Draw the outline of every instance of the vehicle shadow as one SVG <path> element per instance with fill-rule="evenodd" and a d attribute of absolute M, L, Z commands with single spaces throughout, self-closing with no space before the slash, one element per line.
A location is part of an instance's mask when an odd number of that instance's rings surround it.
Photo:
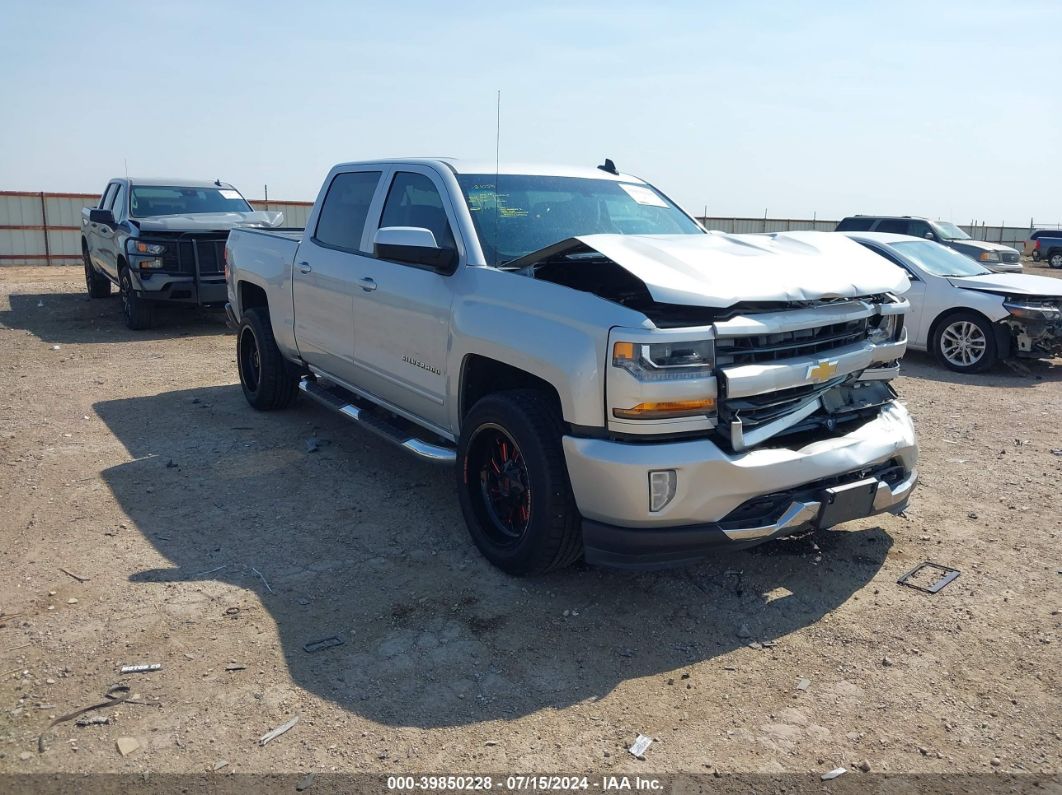
<path fill-rule="evenodd" d="M 46 293 L 12 293 L 9 297 L 10 309 L 0 310 L 0 326 L 27 331 L 45 342 L 70 344 L 139 341 L 165 339 L 180 336 L 203 336 L 229 333 L 223 310 L 180 306 L 157 306 L 153 328 L 135 332 L 126 328 L 122 319 L 120 300 L 116 292 L 106 299 L 91 299 L 84 293 Z"/>
<path fill-rule="evenodd" d="M 907 350 L 901 363 L 901 375 L 934 382 L 988 387 L 1029 388 L 1045 383 L 1062 383 L 1062 361 L 1045 359 L 1019 360 L 1015 369 L 1001 361 L 987 372 L 971 374 L 963 374 L 950 370 L 939 364 L 931 354 L 920 351 Z"/>
<path fill-rule="evenodd" d="M 816 534 L 822 558 L 810 539 L 779 542 L 753 551 L 723 553 L 708 562 L 686 569 L 644 573 L 615 572 L 579 566 L 541 578 L 515 579 L 494 570 L 472 546 L 456 502 L 453 470 L 415 461 L 306 400 L 286 412 L 256 413 L 248 408 L 237 385 L 99 402 L 94 408 L 135 459 L 103 471 L 102 477 L 137 528 L 173 566 L 132 572 L 146 599 L 181 600 L 215 580 L 254 592 L 275 623 L 284 660 L 295 685 L 381 724 L 429 728 L 511 718 L 603 697 L 628 679 L 669 673 L 683 692 L 682 667 L 726 654 L 751 643 L 768 645 L 835 610 L 876 576 L 893 542 L 880 527 Z M 336 635 L 344 644 L 311 653 L 306 645 Z M 206 617 L 171 628 L 175 632 L 194 632 Z M 234 651 L 237 639 L 224 638 Z"/>

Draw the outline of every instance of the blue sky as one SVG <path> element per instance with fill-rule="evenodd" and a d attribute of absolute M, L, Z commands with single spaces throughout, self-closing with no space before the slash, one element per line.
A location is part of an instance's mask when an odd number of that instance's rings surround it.
<path fill-rule="evenodd" d="M 128 164 L 129 174 L 225 178 L 256 198 L 267 183 L 271 197 L 310 200 L 333 162 L 396 155 L 450 155 L 494 160 L 496 90 L 502 90 L 501 157 L 510 160 L 596 164 L 609 155 L 623 170 L 649 179 L 696 214 L 736 215 L 837 218 L 852 212 L 889 212 L 993 223 L 1062 222 L 1061 2 L 653 2 L 432 3 L 428 2 L 61 2 L 5 0 L 0 40 L 0 189 L 96 191 Z"/>

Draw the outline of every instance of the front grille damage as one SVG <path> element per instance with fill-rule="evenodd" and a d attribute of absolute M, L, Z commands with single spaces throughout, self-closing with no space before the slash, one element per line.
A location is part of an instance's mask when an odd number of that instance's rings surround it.
<path fill-rule="evenodd" d="M 716 436 L 723 447 L 739 453 L 774 437 L 786 437 L 785 444 L 809 434 L 816 439 L 857 421 L 869 419 L 897 396 L 885 380 L 860 381 L 865 368 L 871 365 L 872 336 L 880 338 L 881 323 L 890 312 L 881 312 L 883 305 L 898 300 L 889 294 L 800 301 L 739 302 L 725 308 L 669 304 L 654 300 L 646 284 L 625 268 L 585 244 L 572 245 L 568 241 L 503 266 L 525 276 L 593 294 L 642 313 L 659 329 L 715 326 L 715 364 L 719 375 Z M 789 365 L 791 374 L 788 388 L 775 385 L 728 394 L 728 372 L 736 368 L 768 368 Z M 866 362 L 853 368 L 851 358 L 842 358 L 846 365 L 823 381 L 815 381 L 807 368 L 862 352 Z M 890 344 L 902 338 L 903 314 L 898 315 L 892 325 Z M 874 361 L 873 367 L 891 368 L 897 363 Z"/>

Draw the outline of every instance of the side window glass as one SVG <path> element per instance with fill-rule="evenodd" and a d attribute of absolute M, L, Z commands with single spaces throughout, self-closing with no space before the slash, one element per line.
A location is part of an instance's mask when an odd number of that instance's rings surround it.
<path fill-rule="evenodd" d="M 932 231 L 928 223 L 921 221 L 911 221 L 909 224 L 909 230 L 908 234 L 918 237 L 924 237 Z"/>
<path fill-rule="evenodd" d="M 905 219 L 884 219 L 879 222 L 876 232 L 900 234 L 908 234 L 908 230 L 909 222 Z"/>
<path fill-rule="evenodd" d="M 380 223 L 380 228 L 397 226 L 426 228 L 433 232 L 438 247 L 452 249 L 456 247 L 454 237 L 443 206 L 442 197 L 432 181 L 424 175 L 408 172 L 398 172 L 394 178 L 385 203 Z"/>
<path fill-rule="evenodd" d="M 125 216 L 126 192 L 125 184 L 119 186 L 114 198 L 111 209 L 116 220 L 123 220 Z"/>
<path fill-rule="evenodd" d="M 321 244 L 353 252 L 359 251 L 370 204 L 382 172 L 354 172 L 338 174 L 333 180 L 324 199 L 314 234 L 315 241 Z"/>
<path fill-rule="evenodd" d="M 112 200 L 117 186 L 114 182 L 107 186 L 103 195 L 102 195 L 96 209 L 109 209 Z"/>

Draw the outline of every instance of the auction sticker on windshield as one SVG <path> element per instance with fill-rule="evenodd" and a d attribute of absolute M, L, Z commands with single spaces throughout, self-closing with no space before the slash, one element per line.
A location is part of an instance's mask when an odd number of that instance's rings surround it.
<path fill-rule="evenodd" d="M 660 207 L 667 207 L 666 203 L 661 197 L 651 190 L 643 186 L 620 183 L 620 187 L 633 199 L 639 204 Z"/>

